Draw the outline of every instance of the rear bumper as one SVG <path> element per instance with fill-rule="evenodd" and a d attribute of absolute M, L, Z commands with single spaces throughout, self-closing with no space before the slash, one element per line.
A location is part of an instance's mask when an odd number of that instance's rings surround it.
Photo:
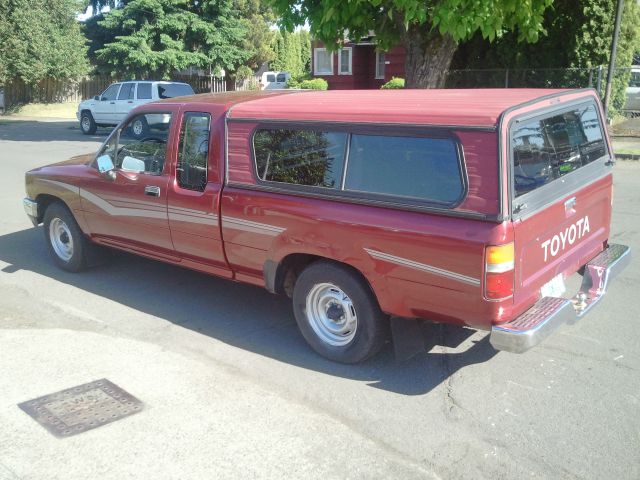
<path fill-rule="evenodd" d="M 597 256 L 586 264 L 581 288 L 577 295 L 571 299 L 551 297 L 543 297 L 530 309 L 517 318 L 507 323 L 493 326 L 490 335 L 490 343 L 495 349 L 518 353 L 524 352 L 538 344 L 547 337 L 562 324 L 575 322 L 591 310 L 604 296 L 610 281 L 630 263 L 631 255 L 629 246 L 611 244 Z"/>

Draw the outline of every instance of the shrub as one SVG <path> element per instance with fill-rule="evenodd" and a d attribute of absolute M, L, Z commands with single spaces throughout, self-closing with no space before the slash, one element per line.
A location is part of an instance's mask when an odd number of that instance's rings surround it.
<path fill-rule="evenodd" d="M 321 78 L 314 78 L 316 79 L 303 80 L 300 84 L 299 89 L 323 90 L 328 90 L 328 84 L 326 80 Z"/>
<path fill-rule="evenodd" d="M 253 74 L 253 70 L 249 67 L 245 65 L 242 65 L 237 69 L 236 74 L 236 79 L 241 81 L 246 79 L 252 76 Z"/>
<path fill-rule="evenodd" d="M 305 75 L 300 77 L 294 78 L 290 78 L 287 83 L 287 88 L 300 89 L 325 90 L 329 89 L 326 80 L 319 78 L 313 78 L 309 75 Z"/>
<path fill-rule="evenodd" d="M 382 85 L 381 89 L 400 89 L 404 88 L 405 84 L 405 80 L 403 78 L 393 77 L 388 82 L 383 85 Z"/>

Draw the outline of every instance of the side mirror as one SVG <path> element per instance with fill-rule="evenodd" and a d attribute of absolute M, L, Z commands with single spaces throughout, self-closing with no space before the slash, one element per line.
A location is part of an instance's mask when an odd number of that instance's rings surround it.
<path fill-rule="evenodd" d="M 129 156 L 125 156 L 122 161 L 121 170 L 124 171 L 134 173 L 145 173 L 145 161 Z"/>
<path fill-rule="evenodd" d="M 101 100 L 100 99 L 100 96 L 98 95 L 96 95 L 92 98 L 97 101 Z"/>
<path fill-rule="evenodd" d="M 114 163 L 109 155 L 104 154 L 97 158 L 97 163 L 98 171 L 102 174 L 110 172 L 115 169 Z"/>

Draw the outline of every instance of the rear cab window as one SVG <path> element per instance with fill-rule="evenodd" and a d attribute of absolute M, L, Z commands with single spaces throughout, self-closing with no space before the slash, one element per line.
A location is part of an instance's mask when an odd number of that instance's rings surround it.
<path fill-rule="evenodd" d="M 463 199 L 466 186 L 460 147 L 453 137 L 433 137 L 343 132 L 316 129 L 258 128 L 254 134 L 253 143 L 256 174 L 259 183 L 276 183 L 304 191 L 304 186 L 322 193 L 385 201 L 429 205 L 452 208 Z"/>
<path fill-rule="evenodd" d="M 582 103 L 518 119 L 511 125 L 510 140 L 511 144 L 512 196 L 514 203 L 514 214 L 524 208 L 530 211 L 583 185 L 587 182 L 602 176 L 606 171 L 605 164 L 610 158 L 602 121 L 599 110 L 593 101 L 583 101 Z"/>

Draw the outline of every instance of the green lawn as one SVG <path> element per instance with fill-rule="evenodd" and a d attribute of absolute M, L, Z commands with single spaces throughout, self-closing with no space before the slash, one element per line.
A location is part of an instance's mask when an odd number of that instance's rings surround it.
<path fill-rule="evenodd" d="M 619 149 L 614 149 L 615 154 L 621 154 L 636 155 L 640 155 L 640 148 L 617 148 Z"/>
<path fill-rule="evenodd" d="M 71 103 L 34 104 L 30 104 L 18 107 L 7 114 L 5 118 L 18 117 L 58 118 L 63 119 L 76 119 L 75 113 L 78 107 L 78 102 L 73 102 Z"/>

